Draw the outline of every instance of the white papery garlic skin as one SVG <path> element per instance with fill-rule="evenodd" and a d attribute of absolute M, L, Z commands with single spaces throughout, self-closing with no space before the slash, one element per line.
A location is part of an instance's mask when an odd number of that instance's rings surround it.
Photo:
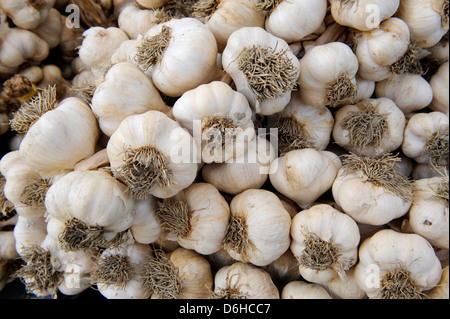
<path fill-rule="evenodd" d="M 433 90 L 429 82 L 424 79 L 421 75 L 404 73 L 406 74 L 393 75 L 385 80 L 379 81 L 376 83 L 375 94 L 376 97 L 385 97 L 391 99 L 396 105 L 399 108 L 406 114 L 423 109 L 429 105 L 433 99 Z"/>
<path fill-rule="evenodd" d="M 73 97 L 69 97 L 62 100 L 55 109 L 46 112 L 29 128 L 19 147 L 19 152 L 22 160 L 28 165 L 36 170 L 44 177 L 49 177 L 57 175 L 65 171 L 72 170 L 77 162 L 93 154 L 99 135 L 99 130 L 96 118 L 88 104 L 79 98 Z"/>
<path fill-rule="evenodd" d="M 317 284 L 299 280 L 295 280 L 297 281 L 292 281 L 286 284 L 283 288 L 281 294 L 281 299 L 332 299 L 332 298 L 325 288 Z"/>
<path fill-rule="evenodd" d="M 300 41 L 308 35 L 319 29 L 325 17 L 327 9 L 327 0 L 295 0 L 293 1 L 278 1 L 274 9 L 267 16 L 265 22 L 265 28 L 268 32 L 285 40 L 289 43 Z"/>
<path fill-rule="evenodd" d="M 324 193 L 330 188 L 342 164 L 338 156 L 330 151 L 320 151 L 310 148 L 293 150 L 278 158 L 272 163 L 269 178 L 276 190 L 297 203 L 301 208 L 306 209 Z"/>
<path fill-rule="evenodd" d="M 382 22 L 378 28 L 368 31 L 356 32 L 354 40 L 355 47 L 354 51 L 358 59 L 359 65 L 358 74 L 363 78 L 374 81 L 380 81 L 385 79 L 393 74 L 391 66 L 402 58 L 408 49 L 410 40 L 410 33 L 407 24 L 399 18 L 393 17 Z"/>
<path fill-rule="evenodd" d="M 214 278 L 214 294 L 220 297 L 231 298 L 262 299 L 280 299 L 280 294 L 278 289 L 274 284 L 269 274 L 265 271 L 251 264 L 240 262 L 236 262 L 231 265 L 220 268 Z"/>
<path fill-rule="evenodd" d="M 408 24 L 411 34 L 411 42 L 423 48 L 428 48 L 433 46 L 441 40 L 441 39 L 448 30 L 448 1 L 444 0 L 402 0 L 398 9 L 397 16 Z"/>
<path fill-rule="evenodd" d="M 92 97 L 91 107 L 93 112 L 98 117 L 99 126 L 103 133 L 110 137 L 116 131 L 122 121 L 130 115 L 141 114 L 151 110 L 155 110 L 163 112 L 170 112 L 164 101 L 163 101 L 159 92 L 152 82 L 138 67 L 131 63 L 127 62 L 123 62 L 114 65 L 108 70 L 105 76 L 104 81 L 97 86 Z"/>
<path fill-rule="evenodd" d="M 277 196 L 271 192 L 263 189 L 249 189 L 235 196 L 230 203 L 231 217 L 228 228 L 227 234 L 224 240 L 224 248 L 235 260 L 252 263 L 257 266 L 264 266 L 269 264 L 278 258 L 289 248 L 290 240 L 289 231 L 290 233 L 291 217 Z"/>
<path fill-rule="evenodd" d="M 15 25 L 22 29 L 35 29 L 47 19 L 50 11 L 53 7 L 55 3 L 55 0 L 41 0 L 37 1 L 21 0 L 2 0 L 0 3 L 0 9 L 4 11 L 11 19 Z"/>
<path fill-rule="evenodd" d="M 368 31 L 377 28 L 382 21 L 394 15 L 396 12 L 400 4 L 400 0 L 352 0 L 348 1 L 336 0 L 330 0 L 332 15 L 336 22 L 342 25 L 347 26 L 362 31 Z"/>
<path fill-rule="evenodd" d="M 433 94 L 433 98 L 431 103 L 428 107 L 433 111 L 438 111 L 443 113 L 449 116 L 449 96 L 448 92 L 449 82 L 449 61 L 446 61 L 441 65 L 436 73 L 432 77 L 429 82 L 430 87 L 431 86 Z"/>

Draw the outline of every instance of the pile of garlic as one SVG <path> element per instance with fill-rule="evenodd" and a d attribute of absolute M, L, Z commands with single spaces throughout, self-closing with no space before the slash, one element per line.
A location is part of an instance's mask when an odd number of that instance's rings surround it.
<path fill-rule="evenodd" d="M 0 289 L 12 280 L 22 280 L 27 292 L 40 298 L 79 295 L 92 287 L 107 299 L 367 299 L 448 298 L 449 213 L 448 148 L 449 137 L 448 0 L 77 0 L 0 0 L 0 73 L 3 84 L 0 100 L 1 137 L 9 146 L 0 159 Z"/>

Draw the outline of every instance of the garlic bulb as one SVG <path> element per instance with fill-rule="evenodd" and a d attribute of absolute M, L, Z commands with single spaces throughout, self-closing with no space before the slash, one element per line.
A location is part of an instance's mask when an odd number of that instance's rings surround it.
<path fill-rule="evenodd" d="M 321 284 L 320 285 L 325 288 L 332 298 L 333 299 L 366 299 L 367 297 L 366 293 L 359 287 L 355 277 L 355 271 L 356 265 L 345 271 L 345 278 L 336 277 L 332 280 Z"/>
<path fill-rule="evenodd" d="M 358 59 L 359 65 L 358 74 L 363 78 L 374 81 L 380 81 L 385 79 L 394 74 L 414 71 L 418 63 L 418 59 L 402 59 L 408 51 L 410 47 L 410 33 L 407 24 L 399 18 L 393 17 L 387 19 L 381 23 L 379 27 L 369 31 L 356 32 L 354 39 L 354 51 Z"/>
<path fill-rule="evenodd" d="M 91 27 L 82 33 L 83 39 L 80 49 L 79 47 L 79 56 L 83 63 L 89 67 L 93 73 L 96 79 L 101 79 L 109 68 L 110 66 L 110 60 L 111 56 L 121 43 L 129 39 L 124 31 L 116 27 L 111 27 L 105 28 L 97 26 L 95 27 Z"/>
<path fill-rule="evenodd" d="M 267 272 L 271 277 L 274 283 L 279 287 L 291 281 L 300 279 L 300 275 L 298 267 L 298 261 L 289 248 L 284 254 L 271 263 L 261 268 Z"/>
<path fill-rule="evenodd" d="M 356 79 L 357 91 L 356 98 L 355 96 L 355 101 L 361 101 L 372 97 L 376 87 L 376 82 L 371 80 L 369 80 L 362 78 L 358 73 L 355 78 Z"/>
<path fill-rule="evenodd" d="M 277 119 L 274 127 L 278 129 L 278 148 L 281 156 L 282 155 L 292 150 L 306 148 L 313 148 L 317 150 L 323 150 L 329 145 L 332 130 L 334 125 L 334 119 L 330 110 L 324 106 L 315 106 L 304 103 L 299 95 L 298 90 L 292 94 L 290 102 L 281 112 L 277 113 Z"/>
<path fill-rule="evenodd" d="M 14 206 L 15 210 L 19 216 L 30 218 L 37 218 L 44 217 L 46 210 L 44 203 L 46 192 L 52 183 L 51 179 L 42 178 L 39 173 L 24 163 L 20 157 L 19 151 L 11 151 L 2 157 L 0 164 L 0 170 L 6 181 L 3 189 L 4 195 Z"/>
<path fill-rule="evenodd" d="M 431 245 L 422 237 L 416 234 L 409 234 L 399 233 L 393 230 L 385 229 L 378 232 L 370 238 L 366 239 L 361 245 L 359 251 L 359 261 L 355 270 L 355 274 L 358 285 L 365 291 L 369 298 L 386 299 L 415 299 L 420 298 L 422 293 L 435 287 L 438 283 L 440 279 L 442 270 L 440 262 Z"/>
<path fill-rule="evenodd" d="M 272 163 L 269 178 L 274 188 L 279 192 L 297 203 L 302 209 L 306 209 L 324 193 L 330 188 L 341 166 L 341 161 L 337 155 L 329 151 L 320 151 L 310 148 L 293 150 L 278 158 Z"/>
<path fill-rule="evenodd" d="M 226 200 L 213 185 L 206 183 L 193 183 L 173 197 L 165 199 L 160 203 L 157 211 L 157 215 L 161 221 L 161 227 L 165 230 L 170 232 L 174 235 L 181 246 L 187 249 L 193 250 L 203 255 L 208 255 L 219 251 L 222 247 L 222 243 L 225 236 L 230 216 L 230 209 Z"/>
<path fill-rule="evenodd" d="M 16 251 L 15 246 L 16 243 L 13 231 L 9 230 L 9 231 L 0 230 L 0 259 L 3 260 L 15 260 L 19 258 L 18 252 Z"/>
<path fill-rule="evenodd" d="M 430 298 L 433 299 L 449 299 L 449 266 L 447 266 L 443 269 L 441 279 L 437 286 L 434 288 L 424 293 Z"/>
<path fill-rule="evenodd" d="M 257 266 L 264 266 L 269 264 L 278 258 L 289 248 L 290 240 L 289 231 L 290 233 L 291 217 L 277 196 L 271 192 L 263 189 L 249 189 L 233 197 L 230 206 L 231 217 L 228 226 L 227 232 L 224 241 L 224 248 L 235 260 L 252 263 Z"/>
<path fill-rule="evenodd" d="M 310 282 L 321 283 L 330 281 L 337 277 L 345 278 L 345 271 L 349 269 L 356 263 L 360 238 L 359 229 L 355 221 L 349 216 L 341 212 L 327 204 L 316 204 L 310 208 L 300 212 L 292 219 L 291 234 L 292 240 L 290 248 L 294 255 L 299 260 L 299 270 L 301 277 Z"/>
<path fill-rule="evenodd" d="M 286 41 L 269 33 L 261 27 L 244 27 L 233 32 L 228 39 L 227 44 L 222 54 L 222 64 L 224 69 L 232 78 L 236 87 L 237 91 L 245 95 L 250 104 L 257 114 L 268 115 L 276 113 L 282 110 L 288 103 L 300 72 L 299 61 L 290 50 Z"/>
<path fill-rule="evenodd" d="M 436 111 L 428 113 L 416 113 L 409 119 L 404 131 L 404 136 L 401 148 L 405 155 L 413 159 L 418 163 L 423 164 L 429 164 L 441 166 L 448 164 L 449 147 L 448 143 L 449 139 L 449 117 L 443 113 Z"/>
<path fill-rule="evenodd" d="M 151 296 L 152 292 L 145 287 L 144 282 L 141 276 L 148 260 L 152 254 L 152 249 L 147 245 L 135 243 L 134 244 L 124 245 L 117 248 L 109 248 L 103 251 L 96 260 L 90 275 L 91 282 L 96 285 L 100 293 L 108 299 L 147 299 Z"/>
<path fill-rule="evenodd" d="M 143 35 L 153 26 L 159 22 L 158 19 L 157 11 L 151 10 L 142 9 L 134 2 L 129 2 L 121 11 L 118 17 L 118 27 L 122 30 L 127 34 L 130 39 L 136 39 L 139 35 Z"/>
<path fill-rule="evenodd" d="M 218 270 L 214 278 L 214 294 L 216 298 L 233 299 L 280 299 L 280 294 L 277 288 L 272 281 L 270 275 L 263 270 L 251 264 L 247 264 L 242 262 L 236 262 L 231 265 L 222 267 Z"/>
<path fill-rule="evenodd" d="M 343 159 L 343 165 L 332 185 L 332 193 L 337 205 L 341 207 L 342 211 L 346 213 L 359 223 L 374 225 L 383 225 L 394 219 L 398 218 L 406 214 L 411 206 L 413 200 L 412 195 L 413 188 L 409 179 L 394 168 L 400 158 L 387 153 L 379 158 L 373 158 L 366 156 L 359 156 L 355 154 L 347 154 Z"/>
<path fill-rule="evenodd" d="M 446 32 L 448 32 L 448 2 L 445 0 L 402 0 L 398 9 L 397 16 L 408 24 L 411 34 L 411 42 L 423 48 L 429 48 L 439 42 Z"/>
<path fill-rule="evenodd" d="M 433 94 L 433 98 L 429 107 L 433 111 L 438 111 L 443 113 L 449 116 L 449 96 L 448 92 L 449 82 L 449 61 L 442 63 L 437 72 L 433 75 L 429 82 L 430 87 L 431 86 Z"/>
<path fill-rule="evenodd" d="M 61 102 L 56 101 L 54 86 L 52 90 L 45 90 L 19 109 L 15 117 L 15 121 L 19 130 L 23 129 L 26 134 L 20 144 L 19 151 L 22 160 L 32 168 L 36 170 L 44 177 L 50 177 L 68 170 L 72 170 L 77 162 L 93 154 L 99 135 L 99 130 L 97 122 L 91 108 L 81 99 L 74 97 L 65 98 Z"/>
<path fill-rule="evenodd" d="M 258 7 L 266 14 L 265 28 L 268 32 L 283 39 L 289 43 L 300 41 L 317 30 L 321 25 L 326 15 L 328 2 L 325 0 L 296 0 L 292 1 L 260 1 Z"/>
<path fill-rule="evenodd" d="M 157 215 L 157 197 L 149 196 L 145 199 L 139 200 L 135 200 L 135 216 L 132 224 L 130 230 L 135 241 L 142 244 L 148 244 L 156 242 L 161 235 L 162 231 L 161 222 Z"/>
<path fill-rule="evenodd" d="M 210 298 L 213 287 L 213 278 L 210 265 L 204 257 L 194 251 L 180 247 L 167 254 L 160 249 L 154 249 L 152 256 L 145 266 L 143 274 L 144 285 L 153 292 L 151 299 L 206 299 Z"/>
<path fill-rule="evenodd" d="M 122 121 L 130 115 L 139 114 L 152 110 L 160 111 L 165 113 L 169 113 L 169 108 L 162 99 L 159 92 L 150 79 L 136 66 L 128 62 L 124 62 L 113 65 L 107 72 L 103 82 L 96 87 L 92 97 L 91 107 L 93 112 L 97 117 L 101 131 L 108 136 L 111 136 L 117 129 Z"/>
<path fill-rule="evenodd" d="M 225 162 L 235 157 L 243 155 L 247 149 L 247 143 L 255 136 L 255 131 L 254 124 L 252 120 L 252 111 L 247 100 L 243 94 L 233 90 L 230 86 L 223 82 L 218 81 L 214 81 L 208 84 L 204 84 L 186 92 L 176 101 L 172 109 L 173 115 L 180 125 L 185 128 L 194 136 L 201 135 L 201 141 L 202 161 L 206 163 L 216 162 L 218 163 Z"/>
<path fill-rule="evenodd" d="M 253 188 L 260 188 L 267 180 L 269 176 L 270 166 L 277 156 L 276 152 L 271 142 L 262 136 L 257 136 L 249 142 L 247 151 L 243 154 L 234 158 L 224 163 L 210 163 L 203 166 L 201 171 L 203 179 L 207 182 L 215 186 L 219 191 L 234 195 L 242 192 L 245 190 Z"/>
<path fill-rule="evenodd" d="M 306 50 L 305 54 L 300 60 L 300 75 L 298 79 L 300 94 L 303 101 L 308 104 L 315 106 L 325 106 L 336 107 L 354 100 L 357 93 L 356 76 L 358 69 L 358 59 L 349 46 L 341 42 L 333 42 L 314 46 Z"/>
<path fill-rule="evenodd" d="M 11 19 L 16 26 L 22 29 L 35 29 L 44 22 L 48 18 L 50 10 L 54 7 L 55 0 L 35 0 L 31 1 L 27 0 L 2 0 L 0 4 L 0 9 L 4 11 Z"/>
<path fill-rule="evenodd" d="M 73 171 L 66 174 L 53 183 L 47 192 L 45 204 L 49 218 L 55 219 L 51 232 L 48 228 L 48 234 L 57 239 L 64 251 L 76 251 L 100 247 L 106 247 L 120 243 L 127 239 L 127 233 L 133 222 L 135 214 L 133 199 L 126 192 L 126 187 L 105 171 L 97 170 L 95 171 Z"/>
<path fill-rule="evenodd" d="M 39 245 L 28 246 L 24 248 L 21 257 L 25 261 L 16 274 L 25 284 L 27 292 L 32 293 L 39 297 L 44 296 L 55 295 L 58 290 L 67 295 L 75 295 L 90 287 L 89 273 L 93 265 L 93 258 L 97 253 L 93 250 L 88 250 L 76 252 L 65 252 L 59 248 L 57 240 L 50 236 L 46 236 L 43 242 Z"/>
<path fill-rule="evenodd" d="M 429 105 L 433 99 L 433 90 L 430 84 L 420 74 L 407 74 L 394 75 L 384 80 L 376 82 L 375 95 L 377 98 L 384 97 L 391 99 L 395 104 L 399 108 L 406 114 L 423 109 Z"/>
<path fill-rule="evenodd" d="M 63 27 L 62 25 L 63 23 L 62 16 L 56 8 L 52 8 L 49 12 L 48 17 L 39 27 L 30 31 L 38 36 L 48 44 L 50 49 L 54 49 L 60 44 L 62 31 Z"/>
<path fill-rule="evenodd" d="M 333 299 L 327 291 L 323 287 L 318 284 L 306 282 L 307 281 L 295 280 L 297 281 L 292 281 L 285 285 L 282 290 L 281 295 L 281 299 Z"/>
<path fill-rule="evenodd" d="M 449 250 L 449 211 L 448 198 L 449 186 L 448 175 L 439 177 L 424 178 L 414 181 L 414 201 L 408 213 L 407 224 L 410 229 L 415 233 L 420 235 L 429 241 L 435 247 Z"/>
<path fill-rule="evenodd" d="M 184 18 L 180 19 L 173 19 L 155 25 L 148 30 L 140 41 L 142 43 L 138 47 L 135 53 L 134 58 L 147 75 L 152 78 L 154 84 L 163 94 L 173 97 L 179 97 L 185 92 L 194 88 L 201 84 L 209 83 L 214 78 L 218 70 L 216 60 L 218 51 L 216 41 L 214 36 L 204 24 L 198 20 L 193 18 Z"/>
<path fill-rule="evenodd" d="M 406 123 L 405 115 L 390 98 L 381 97 L 373 99 L 367 99 L 355 104 L 350 104 L 343 106 L 337 110 L 333 117 L 335 121 L 332 133 L 332 137 L 337 144 L 350 152 L 360 155 L 375 157 L 394 151 L 401 146 Z"/>
<path fill-rule="evenodd" d="M 30 218 L 24 217 L 19 215 L 18 219 L 13 231 L 14 232 L 15 246 L 17 253 L 21 256 L 24 250 L 28 247 L 35 245 L 41 245 L 47 235 L 47 225 L 46 221 L 44 217 L 34 218 Z"/>
<path fill-rule="evenodd" d="M 13 74 L 17 72 L 19 67 L 29 61 L 33 64 L 39 64 L 48 57 L 50 48 L 48 44 L 45 41 L 35 34 L 28 30 L 22 29 L 16 27 L 10 28 L 5 21 L 0 21 L 0 38 L 1 42 L 0 53 L 0 67 L 1 73 L 8 74 Z"/>
<path fill-rule="evenodd" d="M 400 0 L 365 0 L 361 1 L 355 0 L 346 1 L 338 0 L 330 0 L 332 15 L 335 21 L 341 25 L 350 27 L 358 30 L 365 31 L 371 30 L 377 28 L 382 21 L 394 15 L 399 7 L 400 3 Z"/>
<path fill-rule="evenodd" d="M 198 162 L 197 153 L 192 136 L 175 121 L 159 111 L 148 111 L 142 114 L 128 116 L 122 121 L 117 129 L 110 138 L 107 145 L 107 153 L 114 176 L 126 184 L 134 199 L 144 199 L 149 195 L 161 198 L 172 197 L 192 183 L 197 176 Z"/>

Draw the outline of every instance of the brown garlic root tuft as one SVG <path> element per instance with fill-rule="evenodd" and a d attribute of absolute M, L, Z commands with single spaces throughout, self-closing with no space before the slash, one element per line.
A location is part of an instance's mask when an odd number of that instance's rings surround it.
<path fill-rule="evenodd" d="M 381 289 L 378 297 L 382 299 L 421 299 L 422 295 L 419 288 L 416 285 L 412 279 L 410 273 L 404 267 L 398 267 L 391 272 L 389 272 L 383 276 L 380 283 L 381 285 Z"/>
<path fill-rule="evenodd" d="M 387 118 L 387 114 L 380 114 L 376 112 L 375 107 L 370 103 L 362 106 L 362 109 L 357 112 L 350 112 L 341 122 L 342 127 L 349 132 L 350 144 L 359 148 L 363 148 L 370 144 L 379 146 L 384 134 L 388 128 Z"/>
<path fill-rule="evenodd" d="M 175 299 L 180 295 L 182 281 L 178 274 L 178 270 L 168 258 L 162 249 L 153 249 L 154 256 L 149 258 L 149 261 L 146 263 L 142 277 L 144 288 L 152 292 L 157 298 L 166 299 Z"/>
<path fill-rule="evenodd" d="M 157 211 L 157 216 L 161 219 L 162 223 L 162 228 L 167 231 L 174 233 L 177 237 L 184 238 L 188 237 L 191 229 L 190 222 L 190 215 L 188 205 L 184 201 L 171 198 L 167 199 L 163 199 L 159 204 Z"/>
<path fill-rule="evenodd" d="M 441 128 L 430 137 L 426 142 L 425 147 L 426 151 L 429 156 L 432 165 L 441 166 L 446 165 L 448 161 L 449 153 L 449 126 L 445 126 L 447 127 Z"/>
<path fill-rule="evenodd" d="M 108 255 L 106 256 L 100 256 L 97 260 L 93 270 L 90 277 L 93 284 L 104 284 L 108 286 L 111 285 L 120 287 L 124 288 L 131 277 L 132 268 L 127 257 L 118 255 Z"/>
<path fill-rule="evenodd" d="M 142 69 L 147 70 L 152 66 L 159 62 L 165 50 L 169 44 L 171 28 L 166 26 L 163 26 L 160 33 L 156 35 L 149 37 L 144 38 L 141 45 L 136 49 L 135 59 Z"/>
<path fill-rule="evenodd" d="M 330 85 L 327 89 L 326 95 L 329 102 L 328 106 L 333 107 L 337 107 L 345 102 L 349 102 L 353 101 L 356 97 L 357 93 L 357 88 L 355 84 L 351 80 L 349 76 L 345 74 L 341 74 L 338 78 L 334 83 Z"/>
<path fill-rule="evenodd" d="M 50 179 L 41 179 L 31 184 L 26 186 L 23 190 L 20 200 L 23 204 L 34 207 L 44 207 L 45 198 L 47 191 L 51 185 Z"/>
<path fill-rule="evenodd" d="M 278 129 L 278 147 L 280 155 L 281 156 L 292 150 L 307 148 L 312 148 L 313 146 L 310 140 L 310 135 L 306 128 L 304 124 L 299 121 L 295 116 L 291 115 L 287 116 L 283 116 L 278 119 L 274 127 Z"/>
<path fill-rule="evenodd" d="M 258 101 L 276 98 L 282 94 L 292 90 L 297 86 L 297 72 L 291 60 L 286 55 L 287 50 L 277 51 L 269 47 L 261 47 L 256 44 L 251 47 L 247 47 L 242 50 L 238 58 L 239 59 L 238 66 L 239 70 L 243 72 L 247 79 L 248 84 Z"/>

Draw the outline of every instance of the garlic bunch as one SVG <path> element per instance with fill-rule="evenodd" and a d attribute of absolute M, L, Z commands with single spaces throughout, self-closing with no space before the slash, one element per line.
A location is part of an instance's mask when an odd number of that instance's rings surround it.
<path fill-rule="evenodd" d="M 277 113 L 277 118 L 274 127 L 278 129 L 278 147 L 281 155 L 286 153 L 292 150 L 306 148 L 313 148 L 317 150 L 325 150 L 330 141 L 331 134 L 334 124 L 334 119 L 330 110 L 324 106 L 315 106 L 304 103 L 301 98 L 298 90 L 292 94 L 290 102 L 281 112 Z"/>
<path fill-rule="evenodd" d="M 448 1 L 444 0 L 402 0 L 395 16 L 397 16 L 408 24 L 411 34 L 411 42 L 423 48 L 428 48 L 438 43 L 448 30 L 449 17 L 448 14 Z"/>
<path fill-rule="evenodd" d="M 404 222 L 413 232 L 420 235 L 426 239 L 435 247 L 449 250 L 449 203 L 448 199 L 449 193 L 449 186 L 448 175 L 444 175 L 439 177 L 434 177 L 419 179 L 414 182 L 414 201 L 408 213 L 408 218 Z"/>
<path fill-rule="evenodd" d="M 48 190 L 45 200 L 48 216 L 52 221 L 51 232 L 48 228 L 48 234 L 56 239 L 64 251 L 78 251 L 93 248 L 103 248 L 122 243 L 128 239 L 128 232 L 133 222 L 135 214 L 133 199 L 127 194 L 125 186 L 106 172 L 101 170 L 92 171 L 72 171 L 59 178 Z"/>
<path fill-rule="evenodd" d="M 314 46 L 306 50 L 305 54 L 300 60 L 300 75 L 298 79 L 300 94 L 303 101 L 308 104 L 315 106 L 324 106 L 337 107 L 345 103 L 349 103 L 355 99 L 357 95 L 357 86 L 355 77 L 358 70 L 358 58 L 347 44 L 340 42 L 333 42 Z"/>
<path fill-rule="evenodd" d="M 219 251 L 222 247 L 222 242 L 225 237 L 230 216 L 230 209 L 226 200 L 213 185 L 206 183 L 193 183 L 173 197 L 165 199 L 160 203 L 156 213 L 161 222 L 161 228 L 169 232 L 168 236 L 173 236 L 182 247 L 193 250 L 203 255 L 208 255 Z"/>
<path fill-rule="evenodd" d="M 144 281 L 142 275 L 149 259 L 152 254 L 152 248 L 148 245 L 136 243 L 113 248 L 105 249 L 96 260 L 90 275 L 91 282 L 96 285 L 100 293 L 108 299 L 148 299 L 151 295 L 151 291 L 145 287 Z"/>
<path fill-rule="evenodd" d="M 102 82 L 96 86 L 92 96 L 91 105 L 92 110 L 98 119 L 99 126 L 102 132 L 110 137 L 117 129 L 122 121 L 130 115 L 141 114 L 151 110 L 155 110 L 170 114 L 170 110 L 161 97 L 160 93 L 149 78 L 136 66 L 128 62 L 123 62 L 114 65 L 108 70 Z"/>
<path fill-rule="evenodd" d="M 259 135 L 250 141 L 246 152 L 224 163 L 210 163 L 203 166 L 201 171 L 203 179 L 207 182 L 213 185 L 220 191 L 228 194 L 235 195 L 251 188 L 260 188 L 268 180 L 271 163 L 276 159 L 277 155 L 272 143 L 263 136 Z"/>
<path fill-rule="evenodd" d="M 349 269 L 356 263 L 360 238 L 359 229 L 355 221 L 349 216 L 341 212 L 327 204 L 316 204 L 310 208 L 300 212 L 292 218 L 291 234 L 292 240 L 290 248 L 296 258 L 298 259 L 300 276 L 310 282 L 321 283 L 330 281 L 337 277 L 345 278 L 345 271 Z"/>
<path fill-rule="evenodd" d="M 115 177 L 125 183 L 132 197 L 136 199 L 145 199 L 149 194 L 161 198 L 171 197 L 190 185 L 196 178 L 199 160 L 197 151 L 192 136 L 175 121 L 159 111 L 148 111 L 141 114 L 131 115 L 124 119 L 110 138 L 107 145 L 107 153 L 111 169 Z"/>
<path fill-rule="evenodd" d="M 16 26 L 22 29 L 36 29 L 40 25 L 46 21 L 55 3 L 55 0 L 31 0 L 33 1 L 25 0 L 2 0 L 0 3 L 0 9 L 4 11 L 11 19 Z"/>
<path fill-rule="evenodd" d="M 233 197 L 230 206 L 231 215 L 224 241 L 224 248 L 235 260 L 253 264 L 257 266 L 264 266 L 269 264 L 278 258 L 289 248 L 291 217 L 277 196 L 271 192 L 263 189 L 249 189 Z"/>
<path fill-rule="evenodd" d="M 359 156 L 352 153 L 344 156 L 343 161 L 343 165 L 333 182 L 332 189 L 333 197 L 337 205 L 341 207 L 342 211 L 349 215 L 356 221 L 360 223 L 372 225 L 383 225 L 394 219 L 398 218 L 406 214 L 409 210 L 413 200 L 412 195 L 413 187 L 411 181 L 404 175 L 396 170 L 395 167 L 400 158 L 387 153 L 378 158 L 374 158 L 366 156 Z"/>
<path fill-rule="evenodd" d="M 416 234 L 409 234 L 399 233 L 393 230 L 387 229 L 381 230 L 371 237 L 365 240 L 361 245 L 359 251 L 359 261 L 356 267 L 355 272 L 356 279 L 360 288 L 364 290 L 370 299 L 416 299 L 421 297 L 422 293 L 435 287 L 438 283 L 441 277 L 441 264 L 432 247 L 427 240 Z"/>
<path fill-rule="evenodd" d="M 99 130 L 97 122 L 91 108 L 81 99 L 74 97 L 69 97 L 57 102 L 55 87 L 51 87 L 41 91 L 27 103 L 23 104 L 15 114 L 11 127 L 19 133 L 26 133 L 20 144 L 19 153 L 22 160 L 28 165 L 40 173 L 44 178 L 54 176 L 72 170 L 77 162 L 93 154 L 99 135 Z"/>
<path fill-rule="evenodd" d="M 316 150 L 311 148 L 305 148 L 303 149 L 293 150 L 278 158 L 271 165 L 269 177 L 271 183 L 276 190 L 290 199 L 296 202 L 302 209 L 306 209 L 324 193 L 330 189 L 341 166 L 341 162 L 338 156 L 332 152 Z"/>
<path fill-rule="evenodd" d="M 270 115 L 281 111 L 288 103 L 291 97 L 291 93 L 294 89 L 300 72 L 299 61 L 290 50 L 286 41 L 271 34 L 261 27 L 244 27 L 233 32 L 228 39 L 227 44 L 222 54 L 222 65 L 224 69 L 232 78 L 237 91 L 245 95 L 250 104 L 257 114 L 266 115 Z"/>
<path fill-rule="evenodd" d="M 247 100 L 243 94 L 233 90 L 230 86 L 223 82 L 218 81 L 214 81 L 208 84 L 204 84 L 186 92 L 176 101 L 172 109 L 173 115 L 180 125 L 185 128 L 194 136 L 201 139 L 201 143 L 202 161 L 206 163 L 216 162 L 217 163 L 225 162 L 235 157 L 243 155 L 246 151 L 248 146 L 248 142 L 254 137 L 255 133 L 254 124 L 252 120 L 252 111 Z"/>
<path fill-rule="evenodd" d="M 327 0 L 309 0 L 279 1 L 271 1 L 260 1 L 258 7 L 263 11 L 266 16 L 265 23 L 265 29 L 270 33 L 285 40 L 289 43 L 300 41 L 307 36 L 311 34 L 320 27 L 325 17 L 327 10 Z"/>
<path fill-rule="evenodd" d="M 217 272 L 214 278 L 214 298 L 235 299 L 280 299 L 280 294 L 278 289 L 274 284 L 269 274 L 265 271 L 251 264 L 240 262 L 236 262 L 231 265 L 220 268 Z"/>
<path fill-rule="evenodd" d="M 6 181 L 3 190 L 4 195 L 14 206 L 14 208 L 18 215 L 27 218 L 43 218 L 45 214 L 46 210 L 44 203 L 47 190 L 52 184 L 51 179 L 42 178 L 39 173 L 24 163 L 20 157 L 19 151 L 11 151 L 2 157 L 0 164 L 0 170 Z"/>
<path fill-rule="evenodd" d="M 216 62 L 218 50 L 215 38 L 211 31 L 199 20 L 191 18 L 184 18 L 180 19 L 173 19 L 155 25 L 148 30 L 140 40 L 140 44 L 137 48 L 133 57 L 143 71 L 150 77 L 157 88 L 164 94 L 173 97 L 178 97 L 187 91 L 196 88 L 198 85 L 208 83 L 215 78 L 218 70 Z"/>
<path fill-rule="evenodd" d="M 214 35 L 216 39 L 218 47 L 218 52 L 222 52 L 226 45 L 229 37 L 233 32 L 243 27 L 264 27 L 265 16 L 262 11 L 258 9 L 259 0 L 201 0 L 194 4 L 192 8 L 193 11 L 192 16 L 203 21 L 208 28 Z"/>
<path fill-rule="evenodd" d="M 356 0 L 330 0 L 332 15 L 335 21 L 341 25 L 350 27 L 362 31 L 368 31 L 377 28 L 382 21 L 394 15 L 399 7 L 401 0 L 364 0 L 360 1 Z"/>
<path fill-rule="evenodd" d="M 376 157 L 394 151 L 401 146 L 406 123 L 405 115 L 390 98 L 381 97 L 379 98 L 363 100 L 356 104 L 350 104 L 340 107 L 334 115 L 334 125 L 332 133 L 332 137 L 337 144 L 348 151 L 361 155 Z"/>
<path fill-rule="evenodd" d="M 436 111 L 428 113 L 417 113 L 410 117 L 404 131 L 404 136 L 401 148 L 403 153 L 407 156 L 413 159 L 420 164 L 430 164 L 440 166 L 446 165 L 448 162 L 449 148 L 449 117 L 443 113 Z"/>

